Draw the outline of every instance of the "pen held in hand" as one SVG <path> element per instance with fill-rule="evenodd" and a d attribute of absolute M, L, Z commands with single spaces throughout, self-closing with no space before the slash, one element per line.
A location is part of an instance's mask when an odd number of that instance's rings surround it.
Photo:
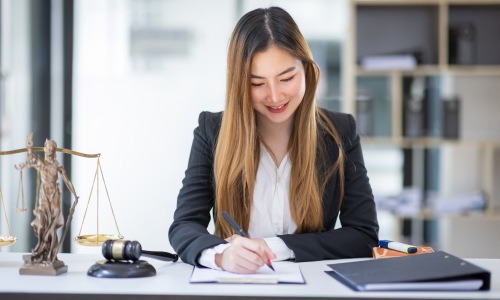
<path fill-rule="evenodd" d="M 237 223 L 226 211 L 223 211 L 222 214 L 225 219 L 229 224 L 236 232 L 238 234 L 244 237 L 249 238 L 250 238 Z M 270 260 L 268 259 L 266 263 L 266 265 L 274 271 L 275 271 L 272 265 Z"/>

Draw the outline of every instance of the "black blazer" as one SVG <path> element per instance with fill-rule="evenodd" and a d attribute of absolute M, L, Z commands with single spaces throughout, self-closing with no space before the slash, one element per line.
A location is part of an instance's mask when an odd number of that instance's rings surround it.
<path fill-rule="evenodd" d="M 340 196 L 338 176 L 333 176 L 327 184 L 323 198 L 323 231 L 315 233 L 289 234 L 279 236 L 294 253 L 297 262 L 344 258 L 372 257 L 372 248 L 378 245 L 378 224 L 372 192 L 364 163 L 359 137 L 356 131 L 355 121 L 353 116 L 323 109 L 333 123 L 341 137 L 346 156 L 345 161 L 345 173 L 344 198 L 340 212 L 341 228 L 334 230 Z M 215 203 L 214 173 L 213 166 L 216 141 L 222 118 L 222 113 L 202 112 L 199 117 L 199 125 L 194 131 L 194 138 L 188 165 L 182 187 L 179 193 L 173 222 L 169 230 L 169 239 L 172 246 L 184 262 L 199 266 L 197 259 L 203 250 L 225 242 L 225 240 L 208 232 L 207 227 L 210 221 L 210 213 Z M 333 165 L 338 156 L 338 147 L 334 142 L 332 137 L 323 132 L 329 155 L 329 163 Z"/>

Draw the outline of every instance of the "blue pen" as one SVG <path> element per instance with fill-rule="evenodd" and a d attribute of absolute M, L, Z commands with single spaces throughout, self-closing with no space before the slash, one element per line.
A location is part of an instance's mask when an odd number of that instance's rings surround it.
<path fill-rule="evenodd" d="M 223 216 L 229 224 L 236 232 L 238 234 L 244 237 L 249 238 L 251 238 L 245 232 L 231 216 L 225 211 L 223 211 L 222 214 Z M 272 265 L 270 260 L 268 259 L 266 263 L 268 267 L 275 271 L 274 267 Z"/>
<path fill-rule="evenodd" d="M 400 251 L 406 253 L 416 253 L 418 249 L 414 246 L 402 243 L 386 240 L 380 240 L 378 243 L 379 247 L 387 249 L 390 249 Z"/>

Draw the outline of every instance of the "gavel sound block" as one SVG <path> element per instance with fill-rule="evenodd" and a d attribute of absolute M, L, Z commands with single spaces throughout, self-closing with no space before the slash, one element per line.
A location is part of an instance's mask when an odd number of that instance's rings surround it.
<path fill-rule="evenodd" d="M 106 261 L 100 261 L 95 264 L 89 269 L 87 275 L 100 278 L 123 278 L 146 277 L 157 275 L 154 267 L 146 261 L 138 259 L 142 256 L 156 259 L 166 261 L 176 262 L 179 259 L 177 255 L 166 252 L 142 250 L 141 244 L 136 241 L 113 240 L 109 240 L 103 243 L 102 250 L 103 255 L 106 259 Z"/>

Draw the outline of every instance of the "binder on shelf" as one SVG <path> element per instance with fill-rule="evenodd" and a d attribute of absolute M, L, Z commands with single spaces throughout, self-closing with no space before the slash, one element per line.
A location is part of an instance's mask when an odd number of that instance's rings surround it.
<path fill-rule="evenodd" d="M 441 78 L 438 76 L 427 77 L 428 88 L 427 89 L 428 102 L 427 109 L 427 135 L 433 137 L 442 137 L 442 121 L 441 86 Z"/>
<path fill-rule="evenodd" d="M 431 253 L 385 259 L 371 260 L 347 263 L 332 264 L 328 265 L 333 271 L 324 271 L 328 274 L 350 288 L 357 291 L 394 290 L 490 290 L 491 273 L 488 271 L 457 257 L 442 251 Z"/>
<path fill-rule="evenodd" d="M 405 135 L 407 137 L 420 137 L 424 136 L 424 121 L 423 123 L 424 115 L 424 104 L 422 100 L 418 99 L 406 98 L 405 101 Z"/>
<path fill-rule="evenodd" d="M 475 26 L 470 23 L 462 23 L 455 26 L 450 26 L 449 31 L 449 64 L 466 65 L 471 65 L 476 63 L 476 39 Z"/>
<path fill-rule="evenodd" d="M 404 122 L 404 136 L 413 138 L 426 136 L 427 119 L 426 117 L 428 96 L 427 85 L 427 81 L 425 77 L 405 77 L 403 80 L 404 108 L 403 116 Z"/>
<path fill-rule="evenodd" d="M 460 101 L 457 97 L 453 99 L 443 101 L 443 138 L 450 138 L 455 139 L 459 138 L 459 123 L 460 105 Z"/>
<path fill-rule="evenodd" d="M 364 98 L 360 98 L 356 99 L 356 120 L 357 130 L 360 135 L 365 136 L 370 136 L 374 135 L 373 110 L 373 98 L 363 97 Z"/>

